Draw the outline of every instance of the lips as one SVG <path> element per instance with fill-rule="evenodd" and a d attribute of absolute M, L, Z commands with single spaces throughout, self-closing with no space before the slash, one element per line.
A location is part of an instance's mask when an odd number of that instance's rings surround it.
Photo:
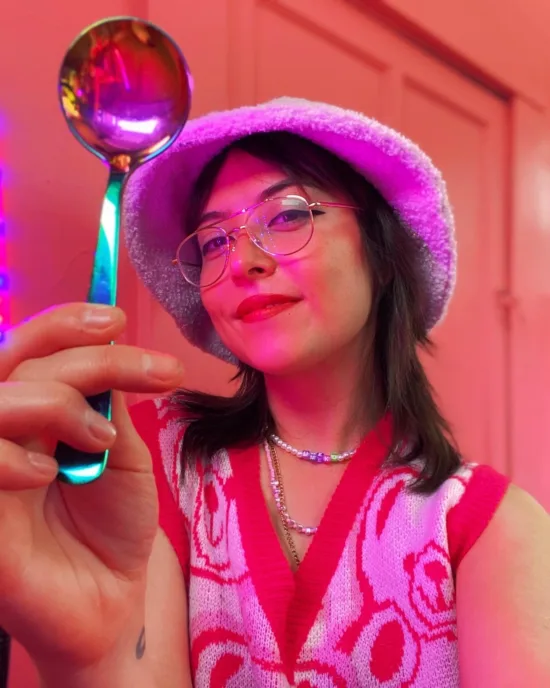
<path fill-rule="evenodd" d="M 268 294 L 264 295 L 257 295 L 243 300 L 239 305 L 236 312 L 236 318 L 248 322 L 271 317 L 296 304 L 300 299 L 286 295 L 274 294 Z"/>

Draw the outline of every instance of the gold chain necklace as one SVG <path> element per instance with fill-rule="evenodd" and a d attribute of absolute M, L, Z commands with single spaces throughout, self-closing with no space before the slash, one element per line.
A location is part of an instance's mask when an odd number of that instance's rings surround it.
<path fill-rule="evenodd" d="M 274 446 L 271 442 L 267 441 L 265 443 L 265 447 L 268 453 L 268 459 L 271 458 L 271 464 L 273 468 L 274 474 L 279 486 L 279 493 L 281 497 L 282 504 L 281 505 L 286 513 L 286 500 L 284 492 L 280 467 L 276 451 Z M 285 537 L 289 550 L 296 567 L 300 566 L 300 559 L 290 531 L 285 518 L 281 514 L 281 508 L 277 505 L 278 510 Z"/>

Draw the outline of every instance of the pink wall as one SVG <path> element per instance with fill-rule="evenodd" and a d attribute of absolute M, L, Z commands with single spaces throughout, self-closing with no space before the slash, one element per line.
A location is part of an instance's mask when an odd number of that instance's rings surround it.
<path fill-rule="evenodd" d="M 239 103 L 242 97 L 227 68 L 228 51 L 238 60 L 239 46 L 231 45 L 228 28 L 243 17 L 255 0 L 204 0 L 198 3 L 182 0 L 103 0 L 90 3 L 32 0 L 2 3 L 0 30 L 0 163 L 5 168 L 4 195 L 10 242 L 9 260 L 13 277 L 13 316 L 15 321 L 56 302 L 81 299 L 86 290 L 97 225 L 98 210 L 107 174 L 100 164 L 72 140 L 61 117 L 55 95 L 55 83 L 59 63 L 68 44 L 84 26 L 106 15 L 135 14 L 157 21 L 177 39 L 191 63 L 198 89 L 194 105 L 195 113 Z M 500 0 L 382 0 L 353 0 L 364 9 L 373 6 L 395 26 L 443 52 L 459 66 L 465 61 L 512 100 L 509 133 L 511 191 L 508 230 L 514 250 L 510 267 L 514 288 L 512 318 L 512 377 L 510 430 L 513 456 L 526 458 L 513 464 L 513 477 L 550 508 L 550 470 L 542 457 L 549 456 L 546 428 L 550 427 L 550 269 L 550 112 L 550 4 L 545 0 Z M 126 264 L 121 282 L 121 303 L 135 316 L 146 298 Z M 36 679 L 20 648 L 15 649 L 10 688 L 37 688 Z M 214 364 L 207 370 L 189 364 L 193 377 L 189 383 L 215 388 L 228 371 L 222 364 Z M 133 324 L 127 337 L 135 342 L 139 327 Z M 185 348 L 185 355 L 193 360 L 194 353 Z"/>
<path fill-rule="evenodd" d="M 56 11 L 51 11 L 51 4 L 38 1 L 3 3 L 0 30 L 0 110 L 4 123 L 2 133 L 2 158 L 5 168 L 4 190 L 5 206 L 10 237 L 10 259 L 12 274 L 13 318 L 17 320 L 60 300 L 75 299 L 85 292 L 90 253 L 95 242 L 97 212 L 106 177 L 101 165 L 78 145 L 67 145 L 67 129 L 61 117 L 56 97 L 56 82 L 60 61 L 68 44 L 85 25 L 105 15 L 128 12 L 128 3 L 115 0 L 98 0 L 94 4 L 66 2 L 58 3 Z"/>
<path fill-rule="evenodd" d="M 519 94 L 541 105 L 550 105 L 549 56 L 548 41 L 550 37 L 550 4 L 545 0 L 498 0 L 449 0 L 442 2 L 438 0 L 356 0 L 366 6 L 376 6 L 409 20 L 414 25 L 445 44 L 497 79 L 512 92 Z"/>

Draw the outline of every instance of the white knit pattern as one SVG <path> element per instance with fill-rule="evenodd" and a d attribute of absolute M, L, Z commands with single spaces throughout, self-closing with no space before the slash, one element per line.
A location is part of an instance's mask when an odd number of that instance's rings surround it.
<path fill-rule="evenodd" d="M 248 564 L 239 525 L 237 500 L 227 497 L 225 488 L 233 473 L 230 456 L 225 450 L 214 457 L 211 469 L 202 475 L 190 468 L 175 495 L 188 525 L 190 548 L 189 619 L 196 688 L 215 686 L 220 665 L 229 656 L 232 663 L 231 677 L 222 684 L 236 688 L 259 687 L 315 686 L 321 688 L 341 686 L 377 688 L 453 688 L 459 686 L 454 582 L 449 555 L 447 513 L 460 501 L 476 466 L 465 466 L 432 495 L 416 495 L 405 489 L 411 480 L 411 471 L 401 467 L 380 472 L 365 496 L 317 614 L 294 665 L 294 684 L 290 684 L 282 668 L 283 659 L 273 628 L 261 604 Z M 165 425 L 160 439 L 167 475 L 178 474 L 178 438 L 182 433 L 175 422 Z"/>

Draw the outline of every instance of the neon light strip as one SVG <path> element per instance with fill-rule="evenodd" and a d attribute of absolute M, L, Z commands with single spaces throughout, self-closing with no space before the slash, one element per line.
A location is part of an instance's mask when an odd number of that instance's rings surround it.
<path fill-rule="evenodd" d="M 4 341 L 6 332 L 10 325 L 9 312 L 9 282 L 7 266 L 6 243 L 6 225 L 3 210 L 1 189 L 2 175 L 0 169 L 0 343 Z"/>

